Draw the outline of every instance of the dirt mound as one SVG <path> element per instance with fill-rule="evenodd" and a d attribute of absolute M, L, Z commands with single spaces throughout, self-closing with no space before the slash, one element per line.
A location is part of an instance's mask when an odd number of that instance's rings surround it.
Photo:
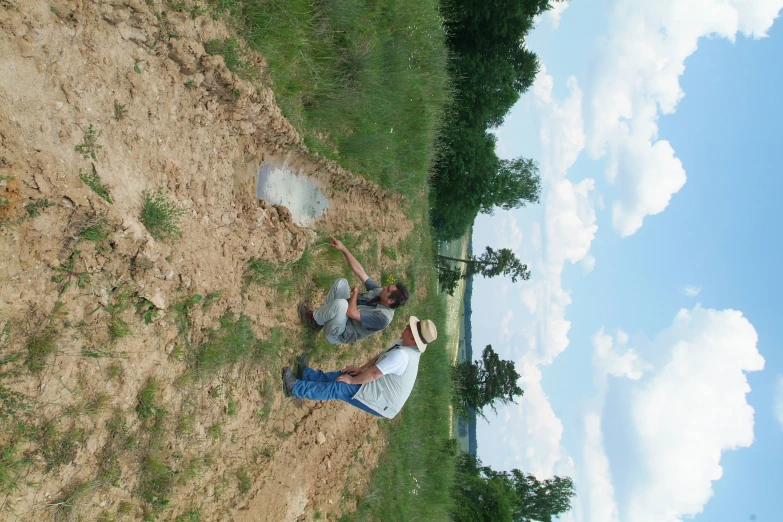
<path fill-rule="evenodd" d="M 384 245 L 396 246 L 413 228 L 401 215 L 399 199 L 329 162 L 311 157 L 276 105 L 271 90 L 243 80 L 226 68 L 222 57 L 207 54 L 203 42 L 230 36 L 224 24 L 193 12 L 161 12 L 141 1 L 77 2 L 30 0 L 0 0 L 0 327 L 5 325 L 0 354 L 1 442 L 26 462 L 15 491 L 2 492 L 2 519 L 27 520 L 157 516 L 172 519 L 199 512 L 203 520 L 310 520 L 318 513 L 331 516 L 352 509 L 383 444 L 375 420 L 345 405 L 297 405 L 282 399 L 278 384 L 279 367 L 300 348 L 283 342 L 272 361 L 239 364 L 193 384 L 183 352 L 193 340 L 220 336 L 221 328 L 239 328 L 241 313 L 249 318 L 253 336 L 266 340 L 274 328 L 286 339 L 297 337 L 296 295 L 281 295 L 260 285 L 247 289 L 242 276 L 251 257 L 282 265 L 298 260 L 317 234 L 294 225 L 287 210 L 255 200 L 255 173 L 263 160 L 287 164 L 310 175 L 330 200 L 330 210 L 314 226 L 324 230 L 364 235 L 371 223 L 373 239 Z M 181 238 L 170 243 L 155 239 L 140 220 L 145 195 L 162 194 L 180 213 Z M 152 381 L 156 407 L 144 418 L 144 392 Z"/>

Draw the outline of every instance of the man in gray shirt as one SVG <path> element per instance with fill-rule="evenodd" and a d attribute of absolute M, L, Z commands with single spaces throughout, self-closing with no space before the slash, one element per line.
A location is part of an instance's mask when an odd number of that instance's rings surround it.
<path fill-rule="evenodd" d="M 324 304 L 314 311 L 302 306 L 300 310 L 300 318 L 314 330 L 318 331 L 324 328 L 325 338 L 331 344 L 348 344 L 357 342 L 387 327 L 394 317 L 394 309 L 405 304 L 410 296 L 406 286 L 399 282 L 382 288 L 367 275 L 363 267 L 342 243 L 332 236 L 330 245 L 342 252 L 350 268 L 365 285 L 366 291 L 360 294 L 358 285 L 350 289 L 348 282 L 344 277 L 337 280 L 327 294 Z"/>

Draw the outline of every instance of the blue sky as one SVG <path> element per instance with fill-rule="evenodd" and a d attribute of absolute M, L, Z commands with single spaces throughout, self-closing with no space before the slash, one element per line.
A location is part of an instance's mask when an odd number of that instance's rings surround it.
<path fill-rule="evenodd" d="M 500 157 L 531 157 L 539 161 L 543 183 L 542 204 L 525 209 L 479 216 L 474 231 L 474 249 L 510 247 L 532 267 L 532 281 L 477 280 L 474 291 L 473 340 L 475 354 L 488 344 L 517 365 L 525 395 L 518 403 L 501 409 L 478 427 L 479 456 L 496 470 L 517 468 L 543 476 L 570 475 L 576 480 L 578 497 L 566 520 L 593 522 L 743 521 L 779 521 L 778 489 L 783 480 L 783 331 L 777 297 L 783 293 L 778 223 L 783 222 L 783 206 L 777 203 L 783 190 L 783 67 L 783 28 L 778 18 L 783 0 L 605 0 L 561 5 L 556 13 L 545 15 L 527 41 L 544 63 L 535 84 L 513 109 L 497 133 Z"/>

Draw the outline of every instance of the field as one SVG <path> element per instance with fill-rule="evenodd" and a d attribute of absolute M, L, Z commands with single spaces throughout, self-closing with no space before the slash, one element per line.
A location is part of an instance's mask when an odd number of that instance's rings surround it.
<path fill-rule="evenodd" d="M 345 405 L 293 402 L 282 397 L 279 372 L 302 352 L 310 352 L 312 365 L 333 368 L 369 357 L 398 336 L 410 313 L 446 324 L 446 307 L 437 290 L 432 260 L 435 250 L 427 223 L 427 178 L 443 104 L 448 95 L 442 30 L 435 3 L 406 1 L 214 2 L 166 1 L 84 2 L 7 0 L 0 3 L 0 227 L 0 517 L 5 520 L 447 520 L 454 448 L 449 435 L 450 360 L 447 327 L 423 358 L 417 386 L 404 412 L 392 421 L 379 421 Z M 375 278 L 406 281 L 415 296 L 383 333 L 357 345 L 333 347 L 298 324 L 299 301 L 318 303 L 335 277 L 349 275 L 339 253 L 327 247 L 330 233 L 339 236 Z M 296 227 L 288 210 L 255 199 L 255 173 L 265 160 L 307 174 L 329 199 L 330 211 L 310 228 Z"/>

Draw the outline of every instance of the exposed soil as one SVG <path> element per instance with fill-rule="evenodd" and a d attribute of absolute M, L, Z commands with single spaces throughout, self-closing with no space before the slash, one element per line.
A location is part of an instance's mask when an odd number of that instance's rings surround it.
<path fill-rule="evenodd" d="M 222 57 L 207 55 L 203 42 L 230 36 L 224 23 L 209 16 L 160 11 L 139 0 L 108 1 L 0 0 L 0 204 L 0 326 L 10 325 L 0 356 L 2 390 L 21 393 L 30 404 L 29 430 L 51 425 L 75 438 L 75 456 L 50 470 L 38 444 L 14 428 L 14 416 L 1 418 L 0 442 L 5 448 L 18 439 L 17 454 L 28 460 L 15 490 L 0 492 L 0 520 L 135 520 L 146 516 L 172 520 L 198 510 L 202 520 L 281 521 L 333 519 L 354 508 L 384 443 L 376 419 L 343 404 L 297 404 L 282 397 L 278 370 L 302 348 L 285 342 L 274 363 L 240 364 L 205 381 L 185 382 L 186 362 L 178 356 L 182 337 L 173 307 L 194 295 L 206 296 L 222 290 L 209 307 L 193 306 L 188 327 L 197 332 L 218 327 L 221 315 L 246 313 L 258 338 L 265 338 L 274 327 L 299 336 L 295 295 L 283 297 L 260 285 L 243 290 L 243 272 L 250 257 L 283 264 L 296 261 L 316 238 L 315 231 L 294 226 L 288 211 L 255 199 L 255 174 L 261 162 L 284 163 L 308 173 L 330 200 L 328 212 L 312 226 L 329 231 L 355 234 L 392 248 L 410 233 L 413 225 L 400 214 L 401 201 L 361 178 L 308 153 L 294 128 L 281 114 L 270 87 L 242 80 L 226 68 Z M 167 505 L 152 508 L 139 497 L 140 450 L 130 450 L 119 459 L 121 472 L 112 484 L 95 481 L 105 450 L 111 443 L 107 421 L 120 410 L 137 447 L 143 447 L 150 428 L 136 413 L 139 391 L 152 376 L 160 382 L 160 399 L 167 411 L 164 463 L 179 473 Z M 139 219 L 144 192 L 160 189 L 183 211 L 179 241 L 155 241 Z M 30 372 L 29 340 L 51 332 L 54 352 L 43 358 L 40 373 Z M 85 184 L 78 174 L 98 174 L 111 193 L 111 205 Z M 105 242 L 92 243 L 79 235 L 104 218 L 110 233 Z M 76 152 L 92 125 L 97 134 L 94 159 Z M 107 326 L 118 313 L 131 334 L 114 339 Z M 90 413 L 83 404 L 100 396 L 109 401 Z M 367 341 L 362 353 L 376 351 L 380 346 Z M 255 64 L 263 73 L 266 65 L 260 56 Z M 202 467 L 186 466 L 204 456 Z M 242 469 L 251 482 L 237 478 Z"/>

